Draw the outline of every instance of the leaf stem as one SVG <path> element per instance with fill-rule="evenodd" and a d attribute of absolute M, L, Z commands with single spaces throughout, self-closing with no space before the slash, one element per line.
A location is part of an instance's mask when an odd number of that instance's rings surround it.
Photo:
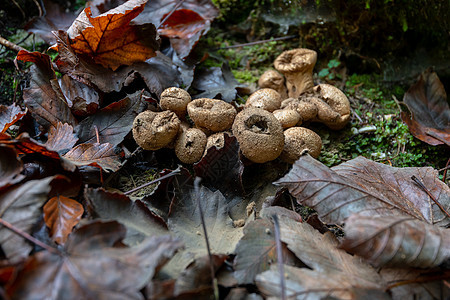
<path fill-rule="evenodd" d="M 19 52 L 21 50 L 26 50 L 26 49 L 11 42 L 0 36 L 0 44 L 12 50 Z"/>
<path fill-rule="evenodd" d="M 291 35 L 287 36 L 281 37 L 257 41 L 246 43 L 239 44 L 222 47 L 212 49 L 210 49 L 214 51 L 219 50 L 229 49 L 233 48 L 237 48 L 247 46 L 251 46 L 265 43 L 273 41 L 278 41 L 282 40 L 293 39 L 298 37 L 298 35 Z"/>
<path fill-rule="evenodd" d="M 280 275 L 281 294 L 281 298 L 282 300 L 286 300 L 286 290 L 284 276 L 284 268 L 282 252 L 281 238 L 279 222 L 278 217 L 275 213 L 272 217 L 274 224 L 275 240 L 276 244 L 277 256 L 277 264 L 279 269 Z"/>
<path fill-rule="evenodd" d="M 128 195 L 133 193 L 137 191 L 150 185 L 163 180 L 170 177 L 181 174 L 180 173 L 180 168 L 176 168 L 178 169 L 174 170 L 168 174 L 161 176 L 161 177 L 146 183 L 140 186 L 126 192 L 124 192 L 124 195 Z"/>
<path fill-rule="evenodd" d="M 59 250 L 46 244 L 35 238 L 29 234 L 15 227 L 15 226 L 1 218 L 0 219 L 0 224 L 4 226 L 15 233 L 29 241 L 52 253 L 60 255 L 61 254 Z"/>
<path fill-rule="evenodd" d="M 421 181 L 421 180 L 414 175 L 410 177 L 414 182 L 422 188 L 443 212 L 450 218 L 450 215 L 445 209 L 437 200 L 430 192 Z"/>

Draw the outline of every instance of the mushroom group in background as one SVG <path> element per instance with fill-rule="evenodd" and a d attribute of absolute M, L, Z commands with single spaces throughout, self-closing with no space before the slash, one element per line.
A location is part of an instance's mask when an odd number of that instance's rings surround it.
<path fill-rule="evenodd" d="M 282 53 L 274 62 L 275 70 L 268 70 L 260 78 L 258 83 L 261 88 L 250 95 L 239 114 L 234 106 L 222 100 L 203 98 L 192 100 L 189 94 L 181 88 L 173 87 L 164 90 L 160 96 L 161 112 L 146 111 L 138 115 L 133 124 L 133 136 L 139 146 L 146 150 L 155 150 L 163 148 L 175 148 L 175 153 L 182 163 L 194 163 L 200 160 L 210 146 L 223 147 L 225 134 L 234 135 L 239 143 L 243 155 L 252 162 L 263 163 L 278 158 L 291 164 L 306 152 L 317 158 L 320 154 L 322 143 L 320 136 L 311 130 L 300 126 L 310 122 L 320 122 L 334 130 L 342 129 L 350 120 L 350 104 L 344 93 L 334 86 L 327 84 L 314 85 L 312 72 L 317 59 L 317 52 L 307 49 L 293 49 Z M 189 124 L 188 120 L 192 121 L 193 127 Z"/>

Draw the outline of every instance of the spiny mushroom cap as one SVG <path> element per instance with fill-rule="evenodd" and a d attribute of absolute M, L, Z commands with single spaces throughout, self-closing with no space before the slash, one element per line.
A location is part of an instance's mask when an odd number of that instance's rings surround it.
<path fill-rule="evenodd" d="M 158 113 L 151 111 L 145 111 L 141 113 L 134 119 L 132 133 L 137 144 L 146 150 L 157 150 L 170 144 L 176 138 L 180 125 L 180 121 L 174 112 L 168 111 L 158 112 Z"/>
<path fill-rule="evenodd" d="M 233 124 L 232 130 L 240 145 L 242 154 L 250 160 L 257 163 L 262 163 L 276 159 L 282 152 L 284 144 L 284 137 L 282 128 L 280 122 L 269 112 L 260 108 L 246 108 L 237 115 Z"/>
<path fill-rule="evenodd" d="M 192 100 L 188 92 L 180 88 L 176 87 L 171 87 L 166 89 L 161 93 L 160 98 L 160 105 L 163 110 L 169 110 L 175 112 L 179 118 L 184 118 L 188 103 Z"/>
<path fill-rule="evenodd" d="M 312 157 L 316 158 L 320 155 L 322 144 L 321 138 L 313 131 L 309 129 L 302 127 L 292 127 L 284 131 L 284 148 L 280 158 L 284 161 L 291 164 L 295 162 L 302 155 L 307 151 Z"/>
<path fill-rule="evenodd" d="M 275 69 L 284 74 L 287 73 L 293 73 L 298 72 L 304 70 L 312 70 L 317 60 L 317 53 L 313 50 L 308 49 L 304 48 L 299 48 L 286 51 L 282 53 L 275 59 L 274 63 Z"/>
<path fill-rule="evenodd" d="M 282 101 L 281 96 L 276 90 L 269 88 L 264 88 L 259 90 L 258 90 L 251 94 L 247 100 L 245 104 L 246 107 L 250 107 L 261 108 L 270 112 L 280 108 L 281 102 Z"/>
<path fill-rule="evenodd" d="M 277 119 L 280 123 L 284 129 L 297 125 L 302 119 L 300 115 L 296 110 L 292 109 L 280 109 L 275 111 L 274 110 L 273 114 Z"/>
<path fill-rule="evenodd" d="M 175 143 L 175 153 L 178 158 L 184 163 L 190 164 L 194 163 L 198 161 L 202 158 L 205 148 L 207 142 L 207 138 L 204 132 L 199 129 L 195 128 L 189 128 L 189 129 L 181 131 Z"/>
<path fill-rule="evenodd" d="M 282 87 L 284 87 L 284 77 L 278 72 L 274 70 L 266 70 L 260 77 L 258 81 L 258 83 L 259 87 L 264 88 L 271 88 L 277 90 Z"/>
<path fill-rule="evenodd" d="M 235 108 L 230 104 L 221 100 L 212 99 L 206 98 L 201 98 L 192 101 L 188 104 L 187 109 L 189 115 L 192 120 L 196 126 L 215 132 L 224 131 L 230 129 L 233 123 L 235 117 L 237 113 Z"/>
<path fill-rule="evenodd" d="M 339 89 L 334 86 L 327 84 L 321 84 L 313 88 L 314 92 L 319 94 L 321 99 L 323 99 L 334 111 L 340 115 L 340 116 L 337 120 L 326 125 L 332 129 L 341 129 L 347 124 L 350 119 L 350 103 L 348 99 L 344 93 Z"/>

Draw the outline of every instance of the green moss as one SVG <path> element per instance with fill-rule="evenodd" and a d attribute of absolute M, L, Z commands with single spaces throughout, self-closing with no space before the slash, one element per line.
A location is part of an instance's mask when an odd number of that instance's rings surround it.
<path fill-rule="evenodd" d="M 241 83 L 249 84 L 250 83 L 257 83 L 258 79 L 259 79 L 258 74 L 259 76 L 258 71 L 254 71 L 244 70 L 242 71 L 232 70 L 232 72 L 236 79 Z"/>

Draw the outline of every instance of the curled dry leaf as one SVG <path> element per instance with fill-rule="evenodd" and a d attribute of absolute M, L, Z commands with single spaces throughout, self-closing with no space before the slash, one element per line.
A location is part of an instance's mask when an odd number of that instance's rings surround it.
<path fill-rule="evenodd" d="M 24 111 L 18 106 L 13 103 L 11 106 L 0 105 L 0 131 L 1 133 L 5 133 L 7 129 L 18 121 L 24 116 L 25 116 L 27 111 L 26 110 Z"/>
<path fill-rule="evenodd" d="M 406 217 L 400 216 L 381 217 L 379 216 L 361 216 L 356 214 L 351 216 L 346 220 L 345 229 L 345 238 L 340 247 L 348 252 L 359 255 L 375 266 L 379 267 L 387 265 L 391 266 L 404 267 L 430 268 L 438 266 L 444 261 L 450 258 L 450 229 L 446 229 L 431 225 L 421 221 Z"/>
<path fill-rule="evenodd" d="M 145 4 L 148 0 L 131 0 L 118 7 L 96 17 L 92 17 L 90 8 L 86 8 L 77 18 L 69 29 L 70 45 L 75 52 L 80 55 L 89 58 L 107 68 L 111 68 L 113 71 L 122 65 L 131 65 L 132 63 L 144 61 L 149 58 L 156 55 L 155 51 L 159 48 L 159 42 L 157 38 L 156 30 L 153 24 L 147 23 L 143 26 L 131 25 L 130 22 L 143 11 Z"/>
<path fill-rule="evenodd" d="M 69 300 L 82 299 L 142 299 L 141 289 L 148 283 L 155 273 L 182 245 L 180 241 L 167 235 L 163 236 L 149 237 L 136 247 L 131 248 L 118 246 L 125 236 L 125 227 L 116 222 L 97 222 L 90 223 L 79 228 L 70 235 L 63 252 L 56 254 L 46 251 L 39 252 L 29 258 L 13 283 L 9 287 L 6 294 L 13 299 L 36 299 L 38 294 L 40 299 L 65 299 Z"/>
<path fill-rule="evenodd" d="M 70 109 L 57 81 L 55 73 L 51 65 L 51 61 L 48 55 L 37 52 L 29 52 L 25 50 L 20 50 L 16 58 L 18 60 L 35 63 L 31 68 L 31 82 L 29 88 L 24 89 L 24 102 L 33 115 L 36 119 L 38 123 L 48 129 L 52 126 L 56 126 L 58 122 L 65 123 L 75 126 L 77 122 Z"/>
<path fill-rule="evenodd" d="M 308 155 L 304 155 L 297 160 L 288 174 L 275 183 L 287 187 L 292 195 L 296 198 L 299 203 L 306 205 L 315 209 L 323 221 L 329 223 L 343 223 L 351 214 L 358 213 L 365 215 L 381 215 L 385 216 L 400 215 L 407 216 L 433 224 L 441 226 L 445 226 L 450 223 L 450 219 L 430 198 L 426 192 L 411 179 L 413 175 L 418 178 L 441 205 L 449 211 L 450 205 L 450 188 L 438 179 L 438 171 L 430 167 L 412 168 L 397 168 L 374 162 L 363 157 L 359 157 L 330 169 Z"/>
<path fill-rule="evenodd" d="M 0 194 L 0 218 L 8 222 L 18 229 L 30 234 L 34 226 L 41 215 L 41 208 L 47 199 L 47 196 L 51 189 L 50 183 L 56 177 L 49 177 L 39 180 L 31 180 L 21 185 L 15 186 L 7 190 Z M 7 259 L 11 262 L 16 262 L 27 257 L 34 246 L 29 243 L 22 237 L 3 226 L 0 229 L 0 244 Z"/>
<path fill-rule="evenodd" d="M 99 101 L 99 96 L 97 92 L 91 87 L 78 81 L 73 79 L 67 75 L 65 75 L 60 79 L 58 81 L 61 87 L 61 90 L 68 102 L 68 104 L 74 114 L 78 116 L 83 116 L 90 115 L 96 112 L 100 104 Z"/>
<path fill-rule="evenodd" d="M 16 152 L 13 147 L 2 145 L 0 143 L 0 192 L 4 189 L 19 182 L 26 177 L 20 173 L 23 169 L 23 165 Z"/>
<path fill-rule="evenodd" d="M 77 136 L 73 132 L 73 127 L 67 123 L 63 124 L 59 121 L 55 127 L 51 127 L 48 135 L 48 139 L 45 145 L 48 149 L 59 152 L 67 151 L 71 149 L 75 145 L 78 140 Z"/>
<path fill-rule="evenodd" d="M 421 74 L 417 82 L 410 87 L 404 96 L 404 102 L 408 107 L 411 113 L 411 116 L 404 112 L 401 113 L 401 118 L 407 125 L 411 133 L 419 139 L 431 145 L 437 145 L 445 143 L 450 146 L 450 109 L 447 99 L 447 95 L 443 85 L 435 72 L 429 69 Z"/>
<path fill-rule="evenodd" d="M 117 171 L 120 167 L 120 154 L 116 153 L 114 145 L 107 143 L 102 144 L 96 143 L 90 144 L 86 143 L 78 145 L 65 154 L 63 157 L 68 160 L 72 163 L 77 166 L 85 166 L 89 165 L 98 167 L 106 171 Z"/>
<path fill-rule="evenodd" d="M 44 214 L 44 221 L 50 231 L 50 237 L 57 243 L 63 245 L 66 241 L 74 226 L 78 224 L 84 211 L 83 206 L 75 200 L 62 196 L 56 196 L 58 197 L 53 197 L 43 206 Z"/>

